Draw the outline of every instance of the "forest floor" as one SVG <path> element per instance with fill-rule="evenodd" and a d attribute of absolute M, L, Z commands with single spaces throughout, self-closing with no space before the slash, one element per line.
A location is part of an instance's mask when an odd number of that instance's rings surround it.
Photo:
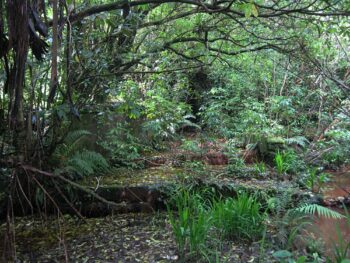
<path fill-rule="evenodd" d="M 100 218 L 88 218 L 83 221 L 71 216 L 66 215 L 59 220 L 51 217 L 44 221 L 39 218 L 31 217 L 15 218 L 15 237 L 18 262 L 63 262 L 67 256 L 70 262 L 177 262 L 179 258 L 176 245 L 166 212 L 159 211 L 154 213 L 138 213 L 116 214 Z M 136 170 L 118 169 L 106 176 L 86 179 L 81 182 L 93 188 L 115 185 L 124 187 L 158 185 L 162 186 L 194 179 L 210 185 L 215 184 L 242 188 L 255 191 L 284 191 L 288 189 L 300 190 L 292 181 L 279 179 L 269 174 L 258 174 L 253 172 L 250 176 L 238 177 L 230 176 L 227 170 L 227 159 L 223 153 L 223 140 L 217 144 L 207 144 L 195 153 L 183 150 L 179 146 L 173 147 L 171 152 L 164 152 L 147 156 L 143 159 L 146 169 Z M 215 258 L 217 256 L 224 262 L 274 262 L 272 255 L 274 251 L 272 246 L 263 249 L 258 242 L 246 243 L 239 241 L 225 241 L 219 243 L 214 239 L 209 242 L 208 256 Z M 312 227 L 307 228 L 308 235 L 315 239 L 322 238 L 326 241 L 326 246 L 330 248 L 336 230 L 334 221 L 320 218 L 314 221 Z M 329 198 L 338 198 L 339 194 L 348 194 L 343 188 L 339 190 L 336 185 L 348 183 L 348 173 L 336 174 L 338 179 L 329 184 L 324 194 Z M 276 229 L 271 222 L 267 222 L 267 238 L 270 243 L 277 242 Z M 346 231 L 350 240 L 350 234 L 345 222 L 340 222 L 341 231 Z M 5 224 L 0 227 L 0 240 L 4 240 Z M 188 262 L 196 262 L 195 254 Z M 263 254 L 265 261 L 260 261 Z"/>
<path fill-rule="evenodd" d="M 100 218 L 89 218 L 83 223 L 65 215 L 64 222 L 61 221 L 59 229 L 56 219 L 52 218 L 46 223 L 39 219 L 27 218 L 17 219 L 16 228 L 16 243 L 17 255 L 19 262 L 64 262 L 66 254 L 70 262 L 169 262 L 177 262 L 179 257 L 174 239 L 165 213 L 149 214 L 136 213 L 138 214 L 122 214 Z M 213 256 L 217 252 L 221 259 L 227 262 L 256 262 L 260 255 L 259 244 L 255 243 L 250 244 L 239 242 L 224 242 L 220 244 L 220 250 L 214 250 L 216 240 L 212 240 L 213 251 L 207 251 L 208 255 Z M 194 255 L 189 262 L 195 262 L 196 256 Z"/>

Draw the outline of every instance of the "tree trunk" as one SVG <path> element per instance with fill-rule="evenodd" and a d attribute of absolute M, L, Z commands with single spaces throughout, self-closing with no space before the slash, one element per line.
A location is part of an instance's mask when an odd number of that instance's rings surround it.
<path fill-rule="evenodd" d="M 9 113 L 10 117 L 9 124 L 14 136 L 14 145 L 18 153 L 19 161 L 23 161 L 26 156 L 26 145 L 25 141 L 26 137 L 25 125 L 23 109 L 23 95 L 27 57 L 29 48 L 28 16 L 28 2 L 21 0 L 8 0 L 7 4 L 8 14 L 9 36 L 9 46 L 13 48 L 13 64 L 9 78 L 10 102 Z"/>

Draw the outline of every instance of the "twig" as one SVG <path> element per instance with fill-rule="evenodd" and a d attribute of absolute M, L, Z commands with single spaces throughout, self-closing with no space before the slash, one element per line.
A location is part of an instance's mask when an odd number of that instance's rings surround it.
<path fill-rule="evenodd" d="M 97 184 L 94 190 L 96 192 L 98 190 L 100 183 L 101 177 L 95 177 L 96 181 L 97 179 Z"/>
<path fill-rule="evenodd" d="M 31 210 L 32 215 L 34 210 L 33 207 L 29 199 L 25 193 L 23 189 L 20 181 L 16 173 L 15 174 L 14 172 L 13 177 L 14 175 L 18 183 L 18 185 L 20 189 L 22 194 L 27 202 L 31 209 Z"/>

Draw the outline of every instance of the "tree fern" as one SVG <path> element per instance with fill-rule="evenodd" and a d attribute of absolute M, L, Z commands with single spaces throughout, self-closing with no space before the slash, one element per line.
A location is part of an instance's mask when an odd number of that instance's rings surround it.
<path fill-rule="evenodd" d="M 305 204 L 300 207 L 296 208 L 296 211 L 299 212 L 306 214 L 314 215 L 317 214 L 320 216 L 322 216 L 328 218 L 332 218 L 337 219 L 344 218 L 345 216 L 335 211 L 317 204 Z"/>

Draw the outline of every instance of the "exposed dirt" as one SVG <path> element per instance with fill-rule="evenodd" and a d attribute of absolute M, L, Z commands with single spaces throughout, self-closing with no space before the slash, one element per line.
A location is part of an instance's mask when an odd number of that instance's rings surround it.
<path fill-rule="evenodd" d="M 335 246 L 339 246 L 343 242 L 347 245 L 350 241 L 350 226 L 346 218 L 339 219 L 335 219 L 315 216 L 311 226 L 307 227 L 308 231 L 308 235 L 314 240 L 319 240 L 323 245 L 325 255 L 330 256 L 328 257 L 333 257 L 334 250 Z M 344 214 L 344 210 L 335 208 L 331 209 L 343 214 Z"/>
<path fill-rule="evenodd" d="M 350 195 L 350 167 L 346 167 L 339 171 L 335 172 L 329 172 L 332 176 L 331 181 L 326 184 L 322 192 L 324 196 L 325 199 L 335 199 L 339 197 L 346 197 Z"/>
<path fill-rule="evenodd" d="M 310 228 L 310 233 L 314 239 L 319 239 L 323 242 L 326 254 L 331 257 L 335 246 L 339 246 L 343 242 L 347 245 L 350 241 L 350 222 L 348 222 L 346 218 L 339 219 L 335 219 L 323 217 L 316 217 Z M 326 172 L 332 175 L 331 181 L 326 184 L 322 191 L 324 203 L 336 211 L 342 214 L 346 214 L 342 206 L 349 203 L 350 189 L 350 167 L 346 167 L 341 170 L 336 172 L 330 171 Z"/>

